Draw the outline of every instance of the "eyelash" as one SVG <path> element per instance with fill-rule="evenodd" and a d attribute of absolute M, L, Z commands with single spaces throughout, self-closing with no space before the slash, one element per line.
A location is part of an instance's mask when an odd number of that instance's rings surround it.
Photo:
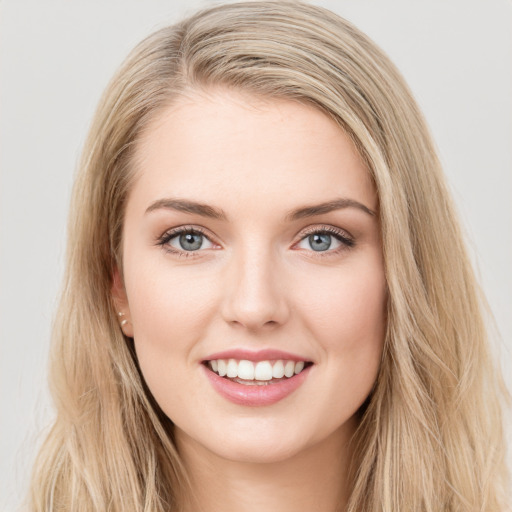
<path fill-rule="evenodd" d="M 345 232 L 329 226 L 321 226 L 307 229 L 302 235 L 297 244 L 312 234 L 327 234 L 332 236 L 343 244 L 335 250 L 321 251 L 309 251 L 315 254 L 315 257 L 328 257 L 336 255 L 355 246 L 355 240 Z M 180 251 L 168 245 L 171 240 L 178 236 L 186 234 L 199 234 L 203 236 L 211 242 L 205 231 L 199 227 L 184 226 L 167 231 L 157 239 L 157 245 L 161 246 L 166 252 L 174 254 L 180 257 L 197 257 L 199 251 Z"/>

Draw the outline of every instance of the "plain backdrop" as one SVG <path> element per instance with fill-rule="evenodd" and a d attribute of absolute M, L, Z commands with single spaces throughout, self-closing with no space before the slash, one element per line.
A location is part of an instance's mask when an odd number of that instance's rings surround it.
<path fill-rule="evenodd" d="M 147 34 L 212 1 L 165 0 L 0 0 L 0 429 L 0 511 L 15 511 L 26 489 L 29 470 L 44 427 L 52 417 L 51 404 L 46 387 L 46 369 L 50 326 L 63 269 L 65 227 L 70 189 L 80 150 L 98 98 L 111 75 L 132 47 Z M 317 0 L 317 4 L 330 8 L 350 20 L 375 40 L 390 56 L 404 74 L 428 120 L 469 239 L 470 250 L 502 336 L 500 347 L 505 374 L 512 375 L 512 2 L 506 0 Z"/>

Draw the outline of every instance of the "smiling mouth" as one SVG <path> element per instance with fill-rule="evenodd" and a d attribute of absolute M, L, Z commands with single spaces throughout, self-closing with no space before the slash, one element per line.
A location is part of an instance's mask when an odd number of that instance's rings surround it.
<path fill-rule="evenodd" d="M 227 359 L 216 359 L 202 362 L 207 368 L 219 376 L 236 383 L 251 386 L 264 386 L 285 381 L 299 374 L 314 363 L 308 361 L 278 360 L 267 360 L 255 362 L 247 360 Z"/>

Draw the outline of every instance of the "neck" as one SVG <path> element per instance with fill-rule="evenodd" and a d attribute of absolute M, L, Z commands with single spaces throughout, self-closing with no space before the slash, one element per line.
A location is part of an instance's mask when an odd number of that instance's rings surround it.
<path fill-rule="evenodd" d="M 190 492 L 182 497 L 181 512 L 254 512 L 264 510 L 279 510 L 279 512 L 295 512 L 317 510 L 324 512 L 339 512 L 345 510 L 350 487 L 348 477 L 351 455 L 345 427 L 342 432 L 336 432 L 326 439 L 284 460 L 266 463 L 256 463 L 228 460 L 218 456 L 197 443 L 181 431 L 175 432 L 178 448 L 191 482 Z"/>

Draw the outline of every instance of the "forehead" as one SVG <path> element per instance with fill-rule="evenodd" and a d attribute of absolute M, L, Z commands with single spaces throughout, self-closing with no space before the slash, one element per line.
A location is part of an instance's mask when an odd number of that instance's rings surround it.
<path fill-rule="evenodd" d="M 242 205 L 248 207 L 253 203 L 261 211 L 267 207 L 293 208 L 298 202 L 309 203 L 344 196 L 363 202 L 373 210 L 377 205 L 376 194 L 368 172 L 352 141 L 336 123 L 318 109 L 292 100 L 259 98 L 242 92 L 221 89 L 204 93 L 194 93 L 180 99 L 161 113 L 145 131 L 139 142 L 136 153 L 136 181 L 131 195 L 147 202 L 165 196 L 193 198 L 200 201 L 217 204 L 223 208 Z"/>

